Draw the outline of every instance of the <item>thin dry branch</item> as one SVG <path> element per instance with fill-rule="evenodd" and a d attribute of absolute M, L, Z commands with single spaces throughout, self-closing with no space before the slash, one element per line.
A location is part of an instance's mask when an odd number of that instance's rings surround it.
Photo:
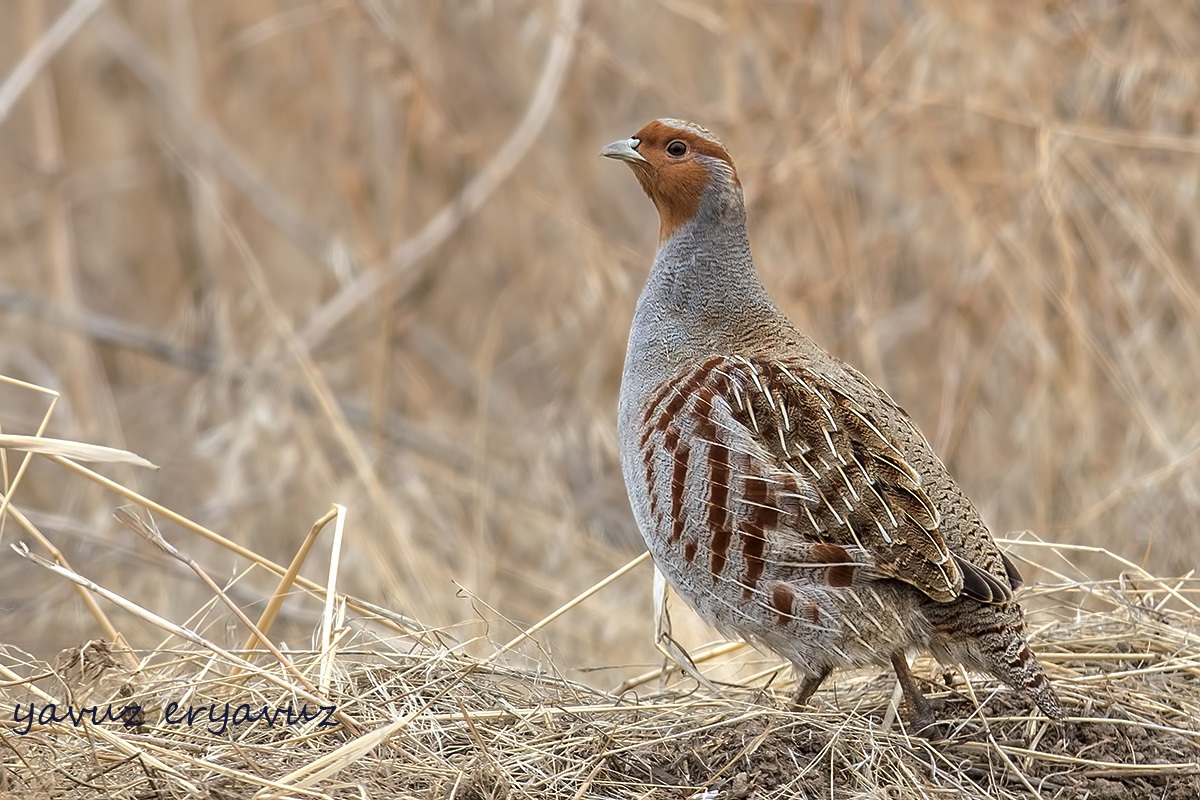
<path fill-rule="evenodd" d="M 540 77 L 523 116 L 489 161 L 477 172 L 461 191 L 426 223 L 420 231 L 395 248 L 385 262 L 367 267 L 360 276 L 344 287 L 311 316 L 301 332 L 303 347 L 310 351 L 322 343 L 337 326 L 363 304 L 373 298 L 384 286 L 405 273 L 449 239 L 458 228 L 479 210 L 493 193 L 514 171 L 530 148 L 537 142 L 557 99 L 574 51 L 579 19 L 581 0 L 558 0 L 558 14 Z"/>
<path fill-rule="evenodd" d="M 275 226 L 303 251 L 319 263 L 328 264 L 353 257 L 348 247 L 339 240 L 324 233 L 254 168 L 253 161 L 235 147 L 210 119 L 199 116 L 182 101 L 168 73 L 142 41 L 113 14 L 104 14 L 97 18 L 95 26 L 108 44 L 110 51 L 144 87 L 153 101 L 166 111 L 173 123 L 181 148 L 188 153 L 200 155 L 240 192 Z"/>
<path fill-rule="evenodd" d="M 104 0 L 76 0 L 33 44 L 0 85 L 0 126 L 6 121 L 16 103 L 60 50 L 104 4 Z"/>

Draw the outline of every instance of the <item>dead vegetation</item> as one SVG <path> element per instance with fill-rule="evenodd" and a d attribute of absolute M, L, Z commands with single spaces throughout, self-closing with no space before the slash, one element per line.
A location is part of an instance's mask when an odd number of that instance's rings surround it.
<path fill-rule="evenodd" d="M 704 686 L 670 665 L 605 692 L 565 678 L 546 655 L 529 667 L 513 655 L 552 626 L 562 626 L 611 584 L 635 580 L 628 572 L 614 576 L 502 645 L 481 641 L 486 657 L 468 657 L 451 630 L 432 630 L 389 613 L 361 613 L 367 603 L 335 593 L 338 559 L 330 566 L 326 587 L 294 585 L 296 570 L 264 565 L 255 568 L 284 575 L 261 617 L 252 622 L 230 597 L 245 574 L 220 588 L 137 511 L 122 509 L 118 516 L 129 529 L 181 562 L 213 593 L 213 603 L 180 625 L 20 545 L 17 556 L 163 632 L 159 645 L 139 652 L 100 638 L 63 652 L 50 665 L 9 646 L 0 653 L 0 707 L 13 709 L 0 762 L 3 789 L 21 798 L 269 797 L 842 798 L 1193 798 L 1200 789 L 1200 591 L 1197 580 L 1159 581 L 1131 567 L 1119 581 L 1064 581 L 1032 591 L 1034 642 L 1063 698 L 1069 718 L 1057 725 L 1034 715 L 1010 690 L 948 673 L 928 685 L 943 718 L 936 736 L 911 735 L 896 710 L 900 689 L 879 673 L 840 675 L 809 712 L 784 711 L 788 681 L 785 667 L 727 647 L 695 656 Z M 273 643 L 270 630 L 282 604 L 323 608 L 315 651 Z M 252 638 L 241 647 L 220 644 L 219 606 L 238 614 Z M 340 544 L 344 509 L 336 509 L 314 525 L 312 538 L 324 533 Z M 42 443 L 43 456 L 66 466 L 62 443 Z M 717 688 L 718 675 L 736 665 L 748 678 Z M 1048 562 L 1070 563 L 1070 554 L 1052 546 L 1039 549 Z M 97 628 L 120 640 L 103 608 L 95 609 Z"/>
<path fill-rule="evenodd" d="M 1200 284 L 1196 216 L 1200 179 L 1200 18 L 1187 2 L 835 3 L 538 0 L 438 3 L 368 0 L 120 3 L 13 0 L 0 36 L 0 370 L 27 383 L 0 382 L 0 434 L 58 439 L 25 463 L 29 440 L 5 438 L 0 587 L 5 700 L 117 695 L 147 702 L 274 704 L 313 690 L 343 710 L 352 728 L 238 726 L 218 736 L 197 726 L 35 725 L 21 737 L 5 714 L 2 790 L 21 796 L 177 796 L 205 786 L 213 797 L 248 795 L 315 763 L 331 770 L 310 785 L 329 796 L 398 796 L 727 797 L 1195 797 L 1196 789 L 1195 521 L 1200 510 Z M 640 552 L 614 456 L 613 405 L 629 317 L 653 248 L 654 214 L 626 174 L 595 157 L 600 146 L 663 114 L 695 119 L 720 132 L 744 173 L 757 259 L 771 292 L 800 325 L 882 384 L 916 417 L 997 531 L 1033 529 L 1010 543 L 1030 580 L 1038 647 L 1072 702 L 1072 721 L 1053 729 L 980 684 L 947 687 L 951 745 L 931 745 L 888 722 L 889 682 L 877 674 L 843 676 L 812 715 L 777 711 L 778 667 L 743 649 L 704 663 L 710 679 L 746 686 L 715 692 L 677 676 L 609 695 L 655 670 L 646 567 L 567 607 Z M 127 504 L 183 552 L 179 559 L 132 534 L 112 513 Z M 242 665 L 249 630 L 234 608 L 261 624 L 270 604 L 269 637 L 294 668 L 259 649 Z M 115 654 L 98 687 L 55 654 L 74 649 L 81 664 L 105 647 Z M 350 510 L 339 535 L 305 535 L 334 500 Z M 710 632 L 675 608 L 675 634 L 696 655 Z M 92 584 L 88 591 L 6 547 L 16 542 Z M 72 441 L 130 450 L 159 465 L 152 471 Z M 562 615 L 504 651 L 503 643 L 559 610 Z M 76 461 L 103 459 L 104 484 Z M 282 564 L 302 551 L 293 585 Z"/>

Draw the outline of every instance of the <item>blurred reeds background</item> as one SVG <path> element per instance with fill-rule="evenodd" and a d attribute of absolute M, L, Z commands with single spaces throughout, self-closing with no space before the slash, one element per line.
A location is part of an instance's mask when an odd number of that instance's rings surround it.
<path fill-rule="evenodd" d="M 758 265 L 771 294 L 802 328 L 885 387 L 918 421 L 999 534 L 1029 529 L 1048 541 L 1105 547 L 1158 574 L 1185 574 L 1196 566 L 1200 463 L 1200 8 L 1193 2 L 697 2 L 582 2 L 530 0 L 425 3 L 382 0 L 73 3 L 5 0 L 0 11 L 0 74 L 9 78 L 41 47 L 45 65 L 19 95 L 0 90 L 0 373 L 62 391 L 48 435 L 128 448 L 161 466 L 160 471 L 100 470 L 254 551 L 286 563 L 314 521 L 336 500 L 351 510 L 339 588 L 432 624 L 501 641 L 582 591 L 641 551 L 616 462 L 613 413 L 630 316 L 655 248 L 657 217 L 626 169 L 595 157 L 602 146 L 660 115 L 696 119 L 723 138 L 740 166 Z M 113 521 L 114 496 L 35 460 L 16 501 L 82 573 L 169 617 L 212 628 L 211 592 Z M 649 571 L 643 567 L 541 637 L 561 669 L 653 663 Z M 45 657 L 92 634 L 94 624 L 69 585 L 2 549 L 0 639 Z M 0 422 L 5 433 L 34 433 L 46 402 L 34 393 L 0 385 Z M 164 534 L 218 577 L 232 578 L 247 565 L 161 521 Z M 279 636 L 305 646 L 318 616 L 287 607 Z M 253 574 L 232 590 L 247 608 L 263 602 L 275 580 Z M 135 646 L 157 641 L 158 632 L 113 611 Z M 1080 554 L 1076 565 L 1096 579 L 1114 578 L 1113 561 Z M 58 41 L 46 33 L 65 14 L 77 23 Z"/>

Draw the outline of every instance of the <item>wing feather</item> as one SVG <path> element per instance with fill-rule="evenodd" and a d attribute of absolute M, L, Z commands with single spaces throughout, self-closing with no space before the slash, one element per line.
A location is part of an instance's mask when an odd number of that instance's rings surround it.
<path fill-rule="evenodd" d="M 935 600 L 951 601 L 965 591 L 987 602 L 997 602 L 1008 583 L 953 555 L 939 530 L 940 512 L 922 485 L 921 476 L 892 439 L 853 398 L 832 388 L 834 383 L 797 362 L 739 359 L 724 374 L 735 385 L 731 393 L 743 402 L 730 408 L 734 419 L 743 423 L 743 435 L 754 439 L 760 451 L 769 455 L 769 461 L 760 465 L 765 479 L 778 481 L 780 474 L 801 475 L 814 490 L 797 500 L 801 507 L 790 522 L 815 544 L 835 545 L 861 567 L 863 576 L 893 578 L 911 584 Z"/>

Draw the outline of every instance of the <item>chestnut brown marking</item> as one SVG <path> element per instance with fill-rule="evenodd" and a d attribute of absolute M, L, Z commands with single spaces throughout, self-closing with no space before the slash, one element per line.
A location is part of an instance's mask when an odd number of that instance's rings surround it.
<path fill-rule="evenodd" d="M 728 397 L 731 391 L 730 386 L 730 380 L 728 374 L 722 370 L 717 369 L 718 366 L 724 366 L 724 359 L 718 358 L 714 358 L 709 361 L 713 364 L 712 368 L 711 383 L 715 389 L 716 393 L 724 397 Z"/>
<path fill-rule="evenodd" d="M 847 551 L 841 546 L 825 543 L 820 543 L 813 546 L 810 550 L 810 556 L 813 561 L 830 565 L 826 572 L 826 581 L 832 588 L 845 588 L 853 584 L 856 567 Z"/>
<path fill-rule="evenodd" d="M 742 551 L 745 564 L 743 598 L 749 599 L 761 575 L 764 565 L 763 559 L 767 538 L 761 526 L 744 525 L 741 532 Z"/>
<path fill-rule="evenodd" d="M 652 520 L 657 523 L 658 515 L 658 494 L 654 463 L 655 452 L 651 449 L 644 449 L 643 454 L 643 458 L 645 469 L 645 478 L 648 491 L 648 496 Z"/>
<path fill-rule="evenodd" d="M 771 484 L 765 479 L 754 476 L 745 476 L 743 494 L 747 512 L 746 528 L 756 527 L 759 533 L 777 526 L 780 512 L 774 505 L 774 500 L 771 495 Z"/>
<path fill-rule="evenodd" d="M 855 567 L 844 565 L 836 565 L 828 568 L 826 574 L 826 580 L 830 587 L 835 588 L 845 588 L 851 586 L 853 583 L 855 571 Z"/>
<path fill-rule="evenodd" d="M 669 427 L 694 392 L 702 385 L 711 369 L 703 365 L 685 381 L 675 380 L 676 389 L 664 405 L 661 413 L 656 420 L 655 427 L 659 430 L 664 430 Z"/>
<path fill-rule="evenodd" d="M 647 424 L 643 427 L 642 434 L 639 439 L 639 443 L 638 445 L 639 449 L 644 450 L 648 447 L 650 439 L 656 428 Z"/>
<path fill-rule="evenodd" d="M 683 554 L 686 561 L 690 563 L 694 560 L 698 546 L 694 540 L 690 540 L 685 543 Z"/>
<path fill-rule="evenodd" d="M 668 539 L 669 543 L 678 542 L 682 536 L 685 524 L 685 517 L 683 508 L 684 490 L 690 454 L 690 447 L 684 442 L 675 450 L 671 486 L 671 518 L 673 522 L 672 531 Z"/>
<path fill-rule="evenodd" d="M 655 412 L 664 400 L 669 392 L 683 379 L 684 374 L 682 373 L 665 381 L 652 396 L 647 404 L 643 419 L 643 426 L 648 425 Z"/>
<path fill-rule="evenodd" d="M 716 426 L 711 417 L 714 407 L 713 402 L 716 396 L 716 389 L 710 384 L 705 384 L 698 389 L 695 407 L 695 412 L 699 419 L 697 423 L 697 436 L 710 441 L 715 437 Z"/>
<path fill-rule="evenodd" d="M 664 438 L 663 447 L 668 452 L 673 453 L 677 450 L 679 439 L 679 429 L 673 426 L 668 429 Z"/>
<path fill-rule="evenodd" d="M 703 442 L 715 442 L 717 438 L 717 429 L 713 417 L 713 402 L 715 398 L 715 391 L 712 386 L 707 384 L 699 387 L 696 393 L 696 400 L 692 408 L 692 412 L 695 418 L 694 434 L 697 439 Z"/>
<path fill-rule="evenodd" d="M 742 534 L 763 537 L 767 531 L 774 529 L 778 524 L 781 513 L 774 503 L 768 480 L 748 475 L 744 480 L 743 494 L 746 507 L 745 518 L 742 528 Z"/>
<path fill-rule="evenodd" d="M 818 624 L 820 617 L 820 610 L 816 603 L 808 602 L 802 606 L 801 613 L 810 623 L 814 625 Z"/>
<path fill-rule="evenodd" d="M 769 484 L 765 479 L 748 475 L 744 480 L 743 492 L 747 508 L 745 519 L 741 527 L 743 558 L 745 565 L 743 577 L 743 599 L 749 601 L 764 569 L 763 555 L 766 542 L 766 533 L 777 526 L 780 515 L 778 509 L 774 507 Z"/>
<path fill-rule="evenodd" d="M 850 563 L 851 559 L 849 553 L 842 547 L 838 545 L 826 543 L 817 543 L 810 548 L 810 557 L 814 562 L 828 564 L 833 564 Z"/>
<path fill-rule="evenodd" d="M 697 389 L 701 387 L 708 378 L 708 373 L 713 371 L 715 358 L 701 364 L 694 373 L 688 374 L 684 373 L 672 381 L 675 388 L 672 396 L 668 399 L 659 419 L 660 427 L 665 416 L 669 423 Z"/>
<path fill-rule="evenodd" d="M 778 625 L 785 626 L 794 616 L 795 591 L 789 586 L 782 583 L 776 583 L 771 586 L 770 597 L 770 603 L 776 614 L 776 621 Z"/>
<path fill-rule="evenodd" d="M 706 368 L 707 363 L 694 373 L 681 373 L 664 382 L 652 397 L 646 408 L 643 419 L 643 433 L 641 439 L 641 446 L 645 446 L 654 430 L 664 430 L 670 425 L 676 415 L 686 402 L 689 396 L 704 379 L 707 374 Z M 668 403 L 651 426 L 651 420 L 664 402 Z"/>
<path fill-rule="evenodd" d="M 747 532 L 742 538 L 743 548 L 743 557 L 745 564 L 742 596 L 744 601 L 748 601 L 752 596 L 764 571 L 765 563 L 763 556 L 766 544 L 766 538 L 760 534 Z"/>
<path fill-rule="evenodd" d="M 696 157 L 707 157 L 723 162 L 731 174 L 733 185 L 741 187 L 731 158 L 725 148 L 713 140 L 693 131 L 672 126 L 660 120 L 655 120 L 638 131 L 634 137 L 640 141 L 636 149 L 645 161 L 627 161 L 644 190 L 660 213 L 660 241 L 665 241 L 676 230 L 686 224 L 696 216 L 704 191 L 716 177 L 709 167 Z M 676 140 L 684 141 L 688 148 L 688 154 L 680 159 L 673 158 L 666 153 L 667 145 Z"/>
<path fill-rule="evenodd" d="M 719 444 L 712 444 L 708 450 L 709 479 L 708 520 L 712 538 L 711 572 L 715 581 L 723 572 L 732 535 L 732 531 L 729 526 L 729 514 L 728 503 L 730 475 L 729 448 Z"/>

